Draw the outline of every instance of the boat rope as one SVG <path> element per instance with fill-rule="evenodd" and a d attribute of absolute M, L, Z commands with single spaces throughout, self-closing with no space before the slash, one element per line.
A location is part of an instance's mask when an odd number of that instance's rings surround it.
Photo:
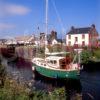
<path fill-rule="evenodd" d="M 74 60 L 73 58 L 72 65 L 74 63 L 77 57 L 77 55 L 75 55 Z"/>
<path fill-rule="evenodd" d="M 61 28 L 61 35 L 62 33 L 61 38 L 62 41 L 61 45 L 62 51 L 64 49 L 62 44 L 63 42 L 63 34 L 65 33 L 65 29 L 61 18 L 59 13 L 58 12 L 56 5 L 54 0 L 51 0 L 53 6 L 56 14 L 57 16 L 57 18 L 60 24 Z"/>
<path fill-rule="evenodd" d="M 65 30 L 64 25 L 63 24 L 59 13 L 58 12 L 57 7 L 56 9 L 56 5 L 54 1 L 55 0 L 51 0 L 52 3 L 55 10 L 55 12 L 58 18 L 58 20 L 62 28 L 62 31 L 64 34 Z"/>

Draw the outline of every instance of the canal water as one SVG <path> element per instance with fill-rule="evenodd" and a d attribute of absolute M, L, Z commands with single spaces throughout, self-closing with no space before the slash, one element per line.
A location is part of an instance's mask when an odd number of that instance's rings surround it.
<path fill-rule="evenodd" d="M 20 81 L 18 82 L 27 82 L 32 81 L 34 85 L 35 88 L 39 90 L 48 91 L 52 91 L 56 86 L 56 88 L 61 87 L 65 87 L 66 90 L 70 96 L 72 96 L 76 94 L 78 94 L 82 95 L 82 100 L 100 100 L 100 94 L 99 96 L 100 90 L 100 70 L 96 70 L 91 72 L 92 71 L 84 71 L 84 70 L 80 72 L 80 79 L 78 80 L 67 80 L 69 79 L 63 80 L 55 80 L 49 79 L 40 75 L 36 72 L 32 72 L 32 63 L 28 61 L 26 61 L 23 59 L 19 59 L 14 62 L 9 62 L 8 64 L 7 60 L 4 60 L 3 64 L 6 64 L 7 68 L 7 70 L 8 74 L 12 76 L 14 78 L 18 80 Z"/>

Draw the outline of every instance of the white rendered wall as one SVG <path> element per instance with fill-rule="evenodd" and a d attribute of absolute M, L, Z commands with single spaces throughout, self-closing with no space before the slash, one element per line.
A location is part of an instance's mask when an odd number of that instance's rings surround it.
<path fill-rule="evenodd" d="M 82 34 L 73 34 L 71 35 L 71 39 L 68 38 L 68 33 L 66 36 L 66 46 L 67 44 L 67 47 L 70 40 L 71 44 L 72 47 L 75 43 L 75 37 L 79 38 L 78 39 L 77 43 L 78 45 L 82 45 L 82 41 L 85 41 L 85 44 L 86 46 L 89 45 L 89 34 L 88 33 L 83 35 L 85 35 L 85 37 L 86 38 L 82 39 Z"/>

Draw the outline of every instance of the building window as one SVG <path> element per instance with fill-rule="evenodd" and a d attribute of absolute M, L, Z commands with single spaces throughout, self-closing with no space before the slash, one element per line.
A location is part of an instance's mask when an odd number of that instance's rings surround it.
<path fill-rule="evenodd" d="M 68 38 L 71 39 L 71 35 L 68 35 Z"/>
<path fill-rule="evenodd" d="M 85 35 L 83 33 L 82 35 L 82 39 L 85 39 Z"/>
<path fill-rule="evenodd" d="M 71 41 L 69 41 L 68 44 L 68 46 L 71 46 Z"/>
<path fill-rule="evenodd" d="M 75 37 L 75 42 L 78 41 L 78 37 Z"/>
<path fill-rule="evenodd" d="M 85 41 L 82 41 L 82 46 L 85 46 Z"/>

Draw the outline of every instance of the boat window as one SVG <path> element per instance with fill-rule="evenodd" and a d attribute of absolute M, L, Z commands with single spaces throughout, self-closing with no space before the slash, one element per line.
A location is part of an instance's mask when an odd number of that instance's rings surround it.
<path fill-rule="evenodd" d="M 46 66 L 46 64 L 43 65 Z"/>
<path fill-rule="evenodd" d="M 53 64 L 53 61 L 52 60 L 49 62 Z"/>
<path fill-rule="evenodd" d="M 61 63 L 65 65 L 67 63 L 65 61 L 61 61 L 63 62 Z"/>
<path fill-rule="evenodd" d="M 65 66 L 66 65 L 61 65 L 61 69 L 62 67 L 64 70 Z"/>
<path fill-rule="evenodd" d="M 47 63 L 56 64 L 58 62 L 55 60 L 51 60 Z"/>
<path fill-rule="evenodd" d="M 56 62 L 58 61 L 54 60 L 54 64 L 58 63 Z"/>

